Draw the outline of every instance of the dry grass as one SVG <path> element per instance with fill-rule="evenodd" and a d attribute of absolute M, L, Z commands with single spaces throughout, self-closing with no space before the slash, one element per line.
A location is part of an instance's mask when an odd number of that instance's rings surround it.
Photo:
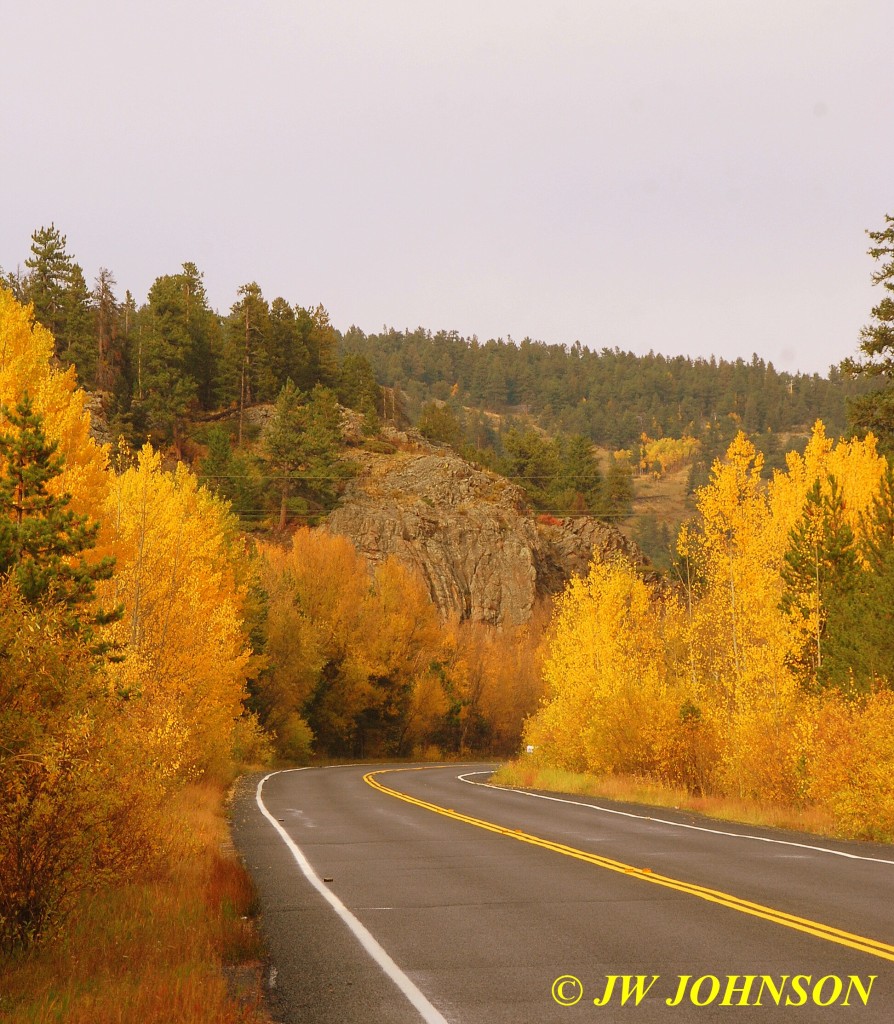
<path fill-rule="evenodd" d="M 620 522 L 619 526 L 624 533 L 632 537 L 642 519 L 647 516 L 654 516 L 657 525 L 666 525 L 672 538 L 676 538 L 680 525 L 692 514 L 694 507 L 692 497 L 687 494 L 687 488 L 690 466 L 687 464 L 656 477 L 650 474 L 633 476 L 634 493 L 631 515 Z"/>
<path fill-rule="evenodd" d="M 514 788 L 533 789 L 597 797 L 614 801 L 690 811 L 723 820 L 747 824 L 796 830 L 824 836 L 835 836 L 835 827 L 831 815 L 819 808 L 798 808 L 716 796 L 694 796 L 682 788 L 667 786 L 645 779 L 623 776 L 598 777 L 550 768 L 541 768 L 522 759 L 502 766 L 492 780 L 496 784 Z"/>
<path fill-rule="evenodd" d="M 655 514 L 659 520 L 669 524 L 682 522 L 692 511 L 691 502 L 687 495 L 687 488 L 690 466 L 686 464 L 658 476 L 647 474 L 633 477 L 634 488 L 633 517 L 649 514 Z"/>
<path fill-rule="evenodd" d="M 10 1024 L 210 1024 L 256 1024 L 267 1019 L 261 1008 L 261 945 L 252 917 L 255 899 L 251 882 L 229 844 L 223 812 L 223 788 L 206 784 L 187 788 L 171 804 L 168 823 L 172 840 L 167 864 L 151 878 L 87 896 L 68 921 L 64 931 L 35 950 L 7 961 L 0 970 L 0 1021 Z"/>

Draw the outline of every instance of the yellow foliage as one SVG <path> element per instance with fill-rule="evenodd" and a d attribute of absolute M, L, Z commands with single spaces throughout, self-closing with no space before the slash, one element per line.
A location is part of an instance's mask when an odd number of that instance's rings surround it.
<path fill-rule="evenodd" d="M 242 700 L 248 655 L 243 628 L 240 559 L 228 511 L 182 466 L 164 473 L 159 456 L 146 447 L 135 465 L 115 478 L 108 468 L 107 454 L 89 436 L 90 420 L 72 370 L 62 373 L 52 365 L 53 339 L 8 292 L 0 288 L 0 403 L 12 407 L 28 392 L 63 460 L 63 471 L 49 483 L 53 492 L 70 494 L 72 510 L 100 523 L 99 544 L 88 557 L 115 556 L 115 574 L 97 587 L 97 599 L 107 607 L 124 604 L 124 619 L 106 628 L 101 640 L 112 642 L 120 660 L 107 665 L 68 624 L 60 606 L 27 607 L 7 582 L 0 585 L 0 791 L 0 945 L 26 945 L 40 937 L 82 888 L 104 884 L 150 866 L 167 841 L 155 815 L 170 786 L 197 770 L 229 768 L 233 740 L 263 757 L 265 741 L 253 719 L 243 716 Z"/>
<path fill-rule="evenodd" d="M 481 746 L 482 738 L 479 734 L 482 727 L 486 730 L 486 742 L 492 751 L 506 753 L 515 749 L 525 720 L 536 708 L 543 693 L 540 646 L 546 615 L 546 608 L 538 608 L 529 623 L 516 627 L 503 626 L 499 631 L 481 623 L 454 621 L 448 624 L 444 669 L 447 687 L 455 706 L 456 746 L 460 754 Z"/>
<path fill-rule="evenodd" d="M 267 597 L 267 656 L 270 667 L 260 684 L 266 719 L 278 735 L 283 751 L 302 730 L 303 714 L 325 748 L 338 749 L 386 747 L 399 754 L 410 748 L 444 709 L 443 695 L 429 673 L 431 664 L 439 660 L 444 639 L 433 607 L 423 584 L 395 559 L 388 558 L 371 573 L 348 539 L 322 531 L 296 530 L 289 551 L 266 545 L 260 548 L 259 579 Z"/>
<path fill-rule="evenodd" d="M 401 754 L 440 746 L 461 751 L 486 745 L 505 752 L 511 750 L 541 691 L 535 651 L 539 634 L 539 625 L 500 632 L 473 623 L 440 622 L 423 581 L 392 556 L 371 569 L 346 538 L 317 530 L 296 530 L 289 550 L 268 546 L 259 547 L 258 579 L 266 600 L 266 656 L 269 667 L 259 680 L 258 693 L 264 721 L 276 732 L 281 751 L 307 749 L 306 726 L 312 727 L 318 748 L 331 753 Z"/>
<path fill-rule="evenodd" d="M 76 512 L 97 519 L 108 488 L 107 456 L 90 435 L 90 417 L 85 408 L 86 395 L 78 388 L 73 367 L 63 372 L 52 366 L 53 340 L 49 330 L 34 322 L 31 307 L 19 304 L 10 292 L 0 287 L 0 403 L 12 407 L 27 391 L 33 400 L 35 410 L 43 417 L 47 438 L 58 443 L 58 453 L 64 457 L 64 471 L 50 483 L 53 493 L 69 493 L 72 497 L 71 507 Z M 0 418 L 0 428 L 7 425 Z"/>
<path fill-rule="evenodd" d="M 687 435 L 677 439 L 668 437 L 656 439 L 651 438 L 644 433 L 641 438 L 640 459 L 640 469 L 649 470 L 657 464 L 663 474 L 682 466 L 691 461 L 701 448 L 700 441 Z"/>
<path fill-rule="evenodd" d="M 145 868 L 162 845 L 162 836 L 156 832 L 154 814 L 164 790 L 164 780 L 145 763 L 147 740 L 136 708 L 107 693 L 97 662 L 81 639 L 65 629 L 59 607 L 36 609 L 27 605 L 8 581 L 0 585 L 0 898 L 0 946 L 27 945 L 64 911 L 81 889 Z"/>
<path fill-rule="evenodd" d="M 548 702 L 530 723 L 526 733 L 529 742 L 543 749 L 541 754 L 562 768 L 607 772 L 649 772 L 657 769 L 662 704 L 673 681 L 668 679 L 665 651 L 664 622 L 647 586 L 629 563 L 620 560 L 605 564 L 593 564 L 587 579 L 572 578 L 558 606 L 544 663 L 544 677 L 548 687 Z"/>
<path fill-rule="evenodd" d="M 374 569 L 372 590 L 369 596 L 369 616 L 366 623 L 369 631 L 366 644 L 369 660 L 373 674 L 388 677 L 398 676 L 408 682 L 427 672 L 433 653 L 437 651 L 442 639 L 436 613 L 424 584 L 392 555 Z"/>
<path fill-rule="evenodd" d="M 862 439 L 840 440 L 835 444 L 826 437 L 822 421 L 817 421 L 804 453 L 790 452 L 786 455 L 787 472 L 777 471 L 768 489 L 770 507 L 779 535 L 786 539 L 802 515 L 807 492 L 817 479 L 821 482 L 822 492 L 828 496 L 830 489 L 829 477 L 834 478 L 843 494 L 845 519 L 859 541 L 863 536 L 865 517 L 870 514 L 885 470 L 885 458 L 878 453 L 875 437 L 871 434 Z"/>
<path fill-rule="evenodd" d="M 761 480 L 762 456 L 741 432 L 697 496 L 698 519 L 681 530 L 678 543 L 683 579 L 682 594 L 652 593 L 630 567 L 620 563 L 592 567 L 587 580 L 572 580 L 561 600 L 545 657 L 544 672 L 549 688 L 547 699 L 526 728 L 527 741 L 539 747 L 538 761 L 564 769 L 648 775 L 704 792 L 803 806 L 817 802 L 833 813 L 843 834 L 880 838 L 894 834 L 894 694 L 885 689 L 852 704 L 835 692 L 812 696 L 801 687 L 792 669 L 810 624 L 793 623 L 782 609 L 782 571 L 792 529 L 803 517 L 807 493 L 816 480 L 828 494 L 833 476 L 842 495 L 847 520 L 858 538 L 864 530 L 886 466 L 872 438 L 832 443 L 818 422 L 803 455 L 789 453 L 786 473 L 777 472 L 769 486 Z"/>
<path fill-rule="evenodd" d="M 111 549 L 117 560 L 114 578 L 104 585 L 100 597 L 124 604 L 123 619 L 108 629 L 111 639 L 122 647 L 124 660 L 108 669 L 114 686 L 122 693 L 138 696 L 140 709 L 151 721 L 152 761 L 179 773 L 222 767 L 228 760 L 234 724 L 241 714 L 248 654 L 241 616 L 242 592 L 234 567 L 233 523 L 225 506 L 197 483 L 196 479 L 182 464 L 172 473 L 163 471 L 160 456 L 146 445 L 135 464 L 113 480 L 104 510 Z"/>
<path fill-rule="evenodd" d="M 494 751 L 506 751 L 514 749 L 526 719 L 536 708 L 543 694 L 540 641 L 542 630 L 542 623 L 536 618 L 523 626 L 513 628 L 505 627 L 501 633 L 485 629 L 484 636 L 486 644 L 483 660 L 483 683 L 480 699 L 480 712 L 489 725 Z"/>
<path fill-rule="evenodd" d="M 828 694 L 814 702 L 811 709 L 814 725 L 810 748 L 810 774 L 809 797 L 832 810 L 842 833 L 859 838 L 889 840 L 894 832 L 894 694 L 889 690 L 877 690 L 859 701 L 851 702 L 836 694 Z"/>
<path fill-rule="evenodd" d="M 776 714 L 784 713 L 796 685 L 786 666 L 793 642 L 787 619 L 778 606 L 783 592 L 780 570 L 787 540 L 771 512 L 760 476 L 763 458 L 741 432 L 731 445 L 725 462 L 715 462 L 711 482 L 699 491 L 696 503 L 701 516 L 700 531 L 689 531 L 681 537 L 680 554 L 693 559 L 706 584 L 694 605 L 691 623 L 692 656 L 698 676 L 712 696 L 713 713 L 724 715 L 731 725 L 733 713 L 741 706 L 770 701 Z"/>
<path fill-rule="evenodd" d="M 267 597 L 267 629 L 266 652 L 271 671 L 261 680 L 261 694 L 265 709 L 265 720 L 281 738 L 295 731 L 294 717 L 315 697 L 317 718 L 312 725 L 328 739 L 350 735 L 355 717 L 374 700 L 365 653 L 353 641 L 361 632 L 363 609 L 371 583 L 364 563 L 348 539 L 306 529 L 296 530 L 289 550 L 259 545 L 259 579 Z"/>
<path fill-rule="evenodd" d="M 768 489 L 768 499 L 776 537 L 787 546 L 792 530 L 805 518 L 807 493 L 818 480 L 823 498 L 831 497 L 834 480 L 842 499 L 844 520 L 851 529 L 857 543 L 856 554 L 865 569 L 867 565 L 862 547 L 867 522 L 872 520 L 873 507 L 885 470 L 885 459 L 878 454 L 875 439 L 871 434 L 864 439 L 840 440 L 835 444 L 826 437 L 822 422 L 817 421 L 803 456 L 793 451 L 787 455 L 787 473 L 776 473 Z M 813 588 L 799 597 L 799 612 L 789 619 L 794 651 L 805 651 L 817 646 L 824 614 L 818 589 Z M 811 536 L 819 537 L 822 527 L 819 521 L 812 524 Z"/>

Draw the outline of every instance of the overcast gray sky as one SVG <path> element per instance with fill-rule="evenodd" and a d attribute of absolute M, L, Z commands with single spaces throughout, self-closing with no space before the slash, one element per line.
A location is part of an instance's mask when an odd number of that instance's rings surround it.
<path fill-rule="evenodd" d="M 865 229 L 877 229 L 894 209 L 894 77 L 889 63 L 894 14 L 892 0 L 362 0 L 151 0 L 32 0 L 4 5 L 0 93 L 0 266 L 9 271 L 25 260 L 34 228 L 55 221 L 90 280 L 103 265 L 142 302 L 153 279 L 191 260 L 203 271 L 212 306 L 226 312 L 240 284 L 257 279 L 267 296 L 328 308 L 335 326 L 453 329 L 482 339 L 499 336 L 696 356 L 763 356 L 781 369 L 823 372 L 857 349 L 859 330 L 880 295 L 871 286 Z"/>

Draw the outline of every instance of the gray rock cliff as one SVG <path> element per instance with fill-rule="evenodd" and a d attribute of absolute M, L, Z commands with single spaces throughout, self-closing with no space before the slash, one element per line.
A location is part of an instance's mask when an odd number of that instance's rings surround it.
<path fill-rule="evenodd" d="M 360 453 L 361 471 L 349 485 L 340 504 L 327 519 L 327 530 L 348 537 L 373 565 L 392 555 L 420 574 L 441 613 L 496 625 L 525 623 L 529 618 L 539 597 L 559 592 L 573 573 L 585 574 L 591 559 L 624 555 L 638 564 L 644 560 L 636 547 L 611 525 L 585 516 L 558 520 L 537 516 L 528 509 L 522 490 L 505 479 L 467 462 L 448 449 L 431 446 L 400 434 L 403 448 L 392 455 Z"/>

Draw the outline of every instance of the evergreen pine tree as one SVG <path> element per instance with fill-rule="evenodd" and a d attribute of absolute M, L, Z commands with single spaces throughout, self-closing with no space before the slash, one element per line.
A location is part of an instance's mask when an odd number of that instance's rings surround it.
<path fill-rule="evenodd" d="M 95 385 L 101 391 L 108 393 L 115 393 L 124 369 L 124 355 L 119 335 L 119 305 L 114 294 L 115 279 L 111 271 L 101 268 L 95 282 L 92 295 L 95 326 L 96 350 L 96 362 Z"/>
<path fill-rule="evenodd" d="M 201 462 L 199 481 L 219 496 L 230 502 L 233 510 L 245 524 L 254 521 L 258 516 L 262 502 L 257 471 L 249 458 L 233 452 L 230 434 L 223 426 L 214 426 L 207 433 L 208 454 Z"/>
<path fill-rule="evenodd" d="M 288 519 L 290 499 L 297 495 L 324 508 L 332 507 L 339 480 L 347 477 L 347 470 L 338 458 L 340 435 L 340 414 L 334 395 L 330 390 L 318 385 L 307 400 L 290 379 L 279 393 L 275 411 L 264 438 L 265 460 L 277 478 L 280 498 L 279 509 L 279 528 L 284 529 Z"/>
<path fill-rule="evenodd" d="M 337 355 L 338 333 L 331 324 L 328 312 L 321 304 L 313 310 L 309 311 L 311 324 L 306 339 L 310 360 L 312 384 L 320 383 L 328 387 L 336 386 L 338 382 L 338 359 Z"/>
<path fill-rule="evenodd" d="M 192 263 L 184 263 L 181 273 L 157 278 L 149 292 L 147 305 L 140 311 L 136 342 L 137 421 L 143 417 L 149 427 L 166 440 L 171 440 L 179 458 L 188 414 L 198 406 L 208 407 L 214 388 L 214 365 L 213 342 L 215 318 L 208 306 L 201 274 Z"/>
<path fill-rule="evenodd" d="M 276 393 L 276 380 L 270 357 L 270 310 L 259 285 L 254 281 L 238 287 L 239 299 L 232 307 L 226 322 L 227 338 L 226 380 L 225 385 L 226 395 L 237 403 L 239 411 L 238 442 L 242 444 L 244 410 L 255 403 L 273 400 Z"/>
<path fill-rule="evenodd" d="M 27 277 L 25 289 L 28 300 L 33 303 L 35 318 L 49 330 L 56 342 L 56 355 L 62 357 L 68 345 L 65 335 L 66 313 L 65 291 L 68 285 L 73 265 L 72 258 L 66 250 L 67 240 L 52 223 L 49 227 L 41 227 L 32 234 L 31 255 L 24 262 L 30 272 Z"/>
<path fill-rule="evenodd" d="M 882 451 L 894 454 L 894 216 L 885 215 L 886 227 L 880 231 L 867 233 L 875 244 L 867 251 L 873 259 L 882 261 L 881 268 L 872 275 L 873 284 L 881 284 L 885 292 L 881 300 L 871 311 L 872 321 L 862 329 L 860 349 L 864 359 L 846 359 L 842 364 L 843 371 L 851 376 L 877 377 L 884 381 L 885 386 L 858 397 L 848 403 L 848 416 L 852 429 L 861 435 L 871 431 L 877 437 Z"/>
<path fill-rule="evenodd" d="M 88 289 L 82 269 L 77 263 L 73 262 L 63 298 L 64 318 L 64 331 L 60 356 L 62 360 L 75 366 L 79 381 L 84 387 L 92 389 L 97 386 L 98 363 L 95 330 L 95 318 L 91 293 Z"/>
<path fill-rule="evenodd" d="M 65 364 L 75 364 L 81 382 L 90 387 L 94 386 L 97 369 L 91 296 L 87 287 L 82 269 L 67 251 L 67 239 L 52 223 L 49 228 L 43 227 L 32 233 L 31 256 L 24 261 L 29 272 L 23 283 L 24 297 L 33 303 L 35 318 L 46 327 L 54 337 L 54 350 L 58 359 Z"/>
<path fill-rule="evenodd" d="M 365 357 L 349 354 L 344 357 L 340 368 L 337 391 L 338 399 L 343 405 L 377 418 L 377 409 L 380 403 L 380 390 L 376 382 L 372 368 Z"/>
<path fill-rule="evenodd" d="M 449 445 L 458 450 L 463 441 L 464 435 L 463 426 L 452 407 L 445 403 L 430 402 L 422 407 L 417 423 L 417 428 L 422 436 L 435 443 Z M 354 358 L 349 356 L 345 360 Z"/>
<path fill-rule="evenodd" d="M 555 486 L 559 473 L 559 460 L 555 445 L 534 430 L 520 430 L 512 426 L 502 438 L 506 457 L 502 471 L 525 490 L 533 506 L 541 511 L 556 511 L 553 504 Z"/>
<path fill-rule="evenodd" d="M 90 634 L 92 626 L 105 624 L 120 617 L 121 609 L 82 611 L 79 607 L 94 598 L 95 582 L 111 577 L 114 560 L 107 557 L 91 564 L 84 561 L 83 552 L 94 546 L 98 525 L 69 509 L 70 494 L 58 496 L 49 492 L 47 484 L 62 471 L 63 460 L 57 453 L 57 443 L 47 442 L 40 415 L 34 412 L 31 400 L 25 393 L 14 410 L 0 405 L 0 413 L 13 429 L 0 435 L 0 575 L 11 579 L 27 602 L 34 604 L 48 601 L 66 606 L 69 625 L 76 631 Z"/>
<path fill-rule="evenodd" d="M 630 514 L 634 494 L 631 464 L 627 458 L 619 458 L 614 455 L 609 458 L 609 463 L 602 487 L 602 499 L 597 513 L 603 518 L 610 519 L 618 519 Z"/>
<path fill-rule="evenodd" d="M 804 648 L 794 666 L 806 686 L 815 679 L 819 685 L 838 685 L 845 689 L 849 669 L 842 645 L 842 635 L 847 629 L 849 603 L 861 580 L 861 569 L 854 534 L 844 515 L 844 505 L 841 491 L 834 477 L 830 475 L 828 491 L 824 491 L 817 479 L 808 492 L 802 518 L 791 531 L 782 569 L 784 588 L 781 607 L 793 620 L 805 622 L 812 619 L 812 639 Z"/>
<path fill-rule="evenodd" d="M 310 378 L 310 357 L 305 338 L 310 328 L 310 321 L 306 313 L 307 329 L 303 333 L 297 312 L 283 297 L 276 297 L 271 304 L 269 318 L 269 338 L 270 368 L 276 383 L 277 393 L 288 379 L 292 379 L 299 387 L 306 388 L 312 386 Z"/>
<path fill-rule="evenodd" d="M 602 500 L 603 486 L 602 475 L 590 441 L 582 435 L 573 435 L 560 441 L 561 463 L 558 489 L 567 494 L 566 501 L 569 510 L 579 513 L 596 513 Z"/>
<path fill-rule="evenodd" d="M 860 574 L 858 584 L 846 601 L 836 602 L 829 614 L 830 642 L 826 644 L 829 657 L 839 660 L 847 669 L 847 688 L 854 687 L 857 691 L 864 692 L 880 682 L 894 689 L 894 468 L 889 464 L 870 515 L 864 517 L 862 551 L 869 569 Z"/>

